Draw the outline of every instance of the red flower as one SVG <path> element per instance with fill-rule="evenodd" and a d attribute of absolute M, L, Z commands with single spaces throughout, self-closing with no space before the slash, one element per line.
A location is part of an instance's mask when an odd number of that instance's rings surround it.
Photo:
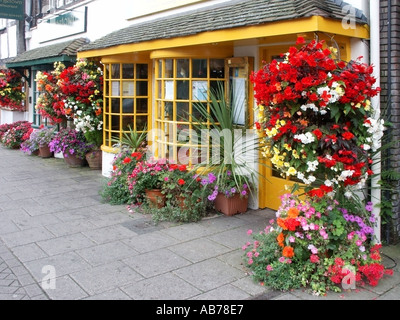
<path fill-rule="evenodd" d="M 123 162 L 124 164 L 128 164 L 133 160 L 131 158 L 127 157 L 125 158 L 124 158 Z"/>
<path fill-rule="evenodd" d="M 179 185 L 181 186 L 185 184 L 185 181 L 183 179 L 179 179 L 178 182 Z"/>
<path fill-rule="evenodd" d="M 313 134 L 318 138 L 316 139 L 320 140 L 323 134 L 322 133 L 319 129 L 315 129 L 313 132 Z"/>
<path fill-rule="evenodd" d="M 310 256 L 310 262 L 314 263 L 318 263 L 319 262 L 319 258 L 318 255 L 314 255 L 314 254 Z"/>
<path fill-rule="evenodd" d="M 348 132 L 344 132 L 342 135 L 342 137 L 346 140 L 350 140 L 354 137 L 354 133 L 353 135 L 352 133 L 347 131 Z"/>
<path fill-rule="evenodd" d="M 257 130 L 261 130 L 261 126 L 259 122 L 255 122 L 255 126 Z"/>

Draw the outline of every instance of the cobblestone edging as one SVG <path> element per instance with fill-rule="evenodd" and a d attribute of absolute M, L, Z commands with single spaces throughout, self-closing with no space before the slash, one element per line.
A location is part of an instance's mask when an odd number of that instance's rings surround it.
<path fill-rule="evenodd" d="M 23 265 L 4 244 L 0 239 L 0 300 L 49 300 L 47 296 L 31 275 Z"/>

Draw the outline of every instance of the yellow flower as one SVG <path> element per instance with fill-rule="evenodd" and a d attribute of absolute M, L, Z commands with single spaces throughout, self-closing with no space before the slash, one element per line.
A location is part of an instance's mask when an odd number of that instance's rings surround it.
<path fill-rule="evenodd" d="M 262 105 L 260 105 L 259 108 L 260 111 L 264 111 L 264 106 Z"/>
<path fill-rule="evenodd" d="M 288 175 L 292 175 L 293 176 L 297 174 L 297 170 L 293 167 L 290 167 L 287 172 Z"/>

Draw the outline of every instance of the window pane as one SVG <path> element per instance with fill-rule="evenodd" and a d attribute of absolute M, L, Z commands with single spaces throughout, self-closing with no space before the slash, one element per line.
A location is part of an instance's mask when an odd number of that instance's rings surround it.
<path fill-rule="evenodd" d="M 123 79 L 133 79 L 134 77 L 134 64 L 123 64 Z"/>
<path fill-rule="evenodd" d="M 192 62 L 192 77 L 195 78 L 207 78 L 207 60 L 205 59 L 194 59 Z"/>
<path fill-rule="evenodd" d="M 134 113 L 134 99 L 123 99 L 123 108 L 122 112 L 125 113 Z"/>
<path fill-rule="evenodd" d="M 173 78 L 173 61 L 172 59 L 169 59 L 165 60 L 165 78 Z"/>
<path fill-rule="evenodd" d="M 193 120 L 196 120 L 200 122 L 205 120 L 205 116 L 199 110 L 199 108 L 201 108 L 200 110 L 207 110 L 207 103 L 193 103 L 192 108 L 192 112 Z"/>
<path fill-rule="evenodd" d="M 112 115 L 112 128 L 110 129 L 118 131 L 120 130 L 120 116 L 118 116 Z"/>
<path fill-rule="evenodd" d="M 148 79 L 148 65 L 146 64 L 137 64 L 137 71 L 136 78 L 139 79 Z"/>
<path fill-rule="evenodd" d="M 130 130 L 129 127 L 132 129 L 134 129 L 134 117 L 132 116 L 123 116 L 122 119 L 122 130 L 124 131 L 128 131 Z"/>
<path fill-rule="evenodd" d="M 105 99 L 105 113 L 110 113 L 110 108 L 109 99 Z"/>
<path fill-rule="evenodd" d="M 158 78 L 162 78 L 163 64 L 163 60 L 158 60 Z"/>
<path fill-rule="evenodd" d="M 207 101 L 208 99 L 208 82 L 206 81 L 192 81 L 192 100 L 197 101 Z"/>
<path fill-rule="evenodd" d="M 177 103 L 177 121 L 190 121 L 188 120 L 189 116 L 189 103 Z"/>
<path fill-rule="evenodd" d="M 177 78 L 188 78 L 189 76 L 189 60 L 187 59 L 181 59 L 177 60 L 177 71 L 176 69 L 177 74 Z"/>
<path fill-rule="evenodd" d="M 120 82 L 118 81 L 112 81 L 111 84 L 112 88 L 110 89 L 112 90 L 111 93 L 112 96 L 120 96 Z"/>
<path fill-rule="evenodd" d="M 173 112 L 173 103 L 171 102 L 166 102 L 165 105 L 165 119 L 168 120 L 172 120 Z"/>
<path fill-rule="evenodd" d="M 211 59 L 210 62 L 210 78 L 224 78 L 225 76 L 225 61 L 222 59 Z"/>
<path fill-rule="evenodd" d="M 148 119 L 147 116 L 137 116 L 136 119 L 136 130 L 139 131 L 143 131 L 147 128 L 148 129 L 147 123 Z"/>
<path fill-rule="evenodd" d="M 225 82 L 223 81 L 211 81 L 210 84 L 211 88 L 211 92 L 215 92 L 214 93 L 219 91 L 219 87 L 221 87 L 224 91 L 225 89 Z"/>
<path fill-rule="evenodd" d="M 148 113 L 148 99 L 146 98 L 138 98 L 136 101 L 136 113 L 139 114 Z"/>
<path fill-rule="evenodd" d="M 110 129 L 109 126 L 110 126 L 109 119 L 109 115 L 106 115 L 105 118 L 104 128 L 108 130 Z"/>
<path fill-rule="evenodd" d="M 120 77 L 120 64 L 112 64 L 111 77 L 113 79 L 119 79 Z"/>
<path fill-rule="evenodd" d="M 169 100 L 173 100 L 174 98 L 174 81 L 165 81 L 165 92 L 164 99 Z"/>
<path fill-rule="evenodd" d="M 136 86 L 137 90 L 136 92 L 136 96 L 147 96 L 148 94 L 148 82 L 146 81 L 139 81 Z"/>
<path fill-rule="evenodd" d="M 109 96 L 110 91 L 109 88 L 110 83 L 109 81 L 105 81 L 104 84 L 105 95 L 108 96 Z"/>
<path fill-rule="evenodd" d="M 110 79 L 110 65 L 108 64 L 106 65 L 105 66 L 105 79 Z"/>
<path fill-rule="evenodd" d="M 112 108 L 111 112 L 114 113 L 120 113 L 120 99 L 111 99 L 111 104 Z"/>
<path fill-rule="evenodd" d="M 189 82 L 188 80 L 184 80 L 182 81 L 177 81 L 177 94 L 176 99 L 179 100 L 188 100 L 189 98 Z"/>
<path fill-rule="evenodd" d="M 134 96 L 134 81 L 124 81 L 123 84 L 122 95 L 125 96 Z"/>

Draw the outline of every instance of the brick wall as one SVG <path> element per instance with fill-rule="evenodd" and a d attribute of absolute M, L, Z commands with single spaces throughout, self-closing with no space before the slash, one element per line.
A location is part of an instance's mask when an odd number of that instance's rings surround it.
<path fill-rule="evenodd" d="M 390 122 L 393 124 L 393 128 L 388 131 L 387 135 L 390 141 L 396 141 L 396 144 L 388 151 L 390 159 L 389 163 L 383 163 L 384 166 L 388 165 L 390 168 L 400 172 L 400 0 L 384 0 L 379 2 L 381 7 L 380 14 L 381 24 L 380 28 L 381 38 L 381 106 L 383 114 L 389 117 Z M 398 233 L 391 236 L 397 239 L 400 232 L 400 227 L 399 223 L 400 217 L 400 181 L 395 182 L 397 193 L 393 198 L 394 219 L 391 231 L 397 229 Z M 391 1 L 391 17 L 388 16 L 388 5 Z M 391 46 L 390 52 L 388 52 L 389 42 L 390 38 Z M 390 22 L 391 33 L 389 36 L 389 20 Z M 383 239 L 386 239 L 386 235 L 383 235 Z M 389 71 L 389 63 L 391 66 Z"/>

